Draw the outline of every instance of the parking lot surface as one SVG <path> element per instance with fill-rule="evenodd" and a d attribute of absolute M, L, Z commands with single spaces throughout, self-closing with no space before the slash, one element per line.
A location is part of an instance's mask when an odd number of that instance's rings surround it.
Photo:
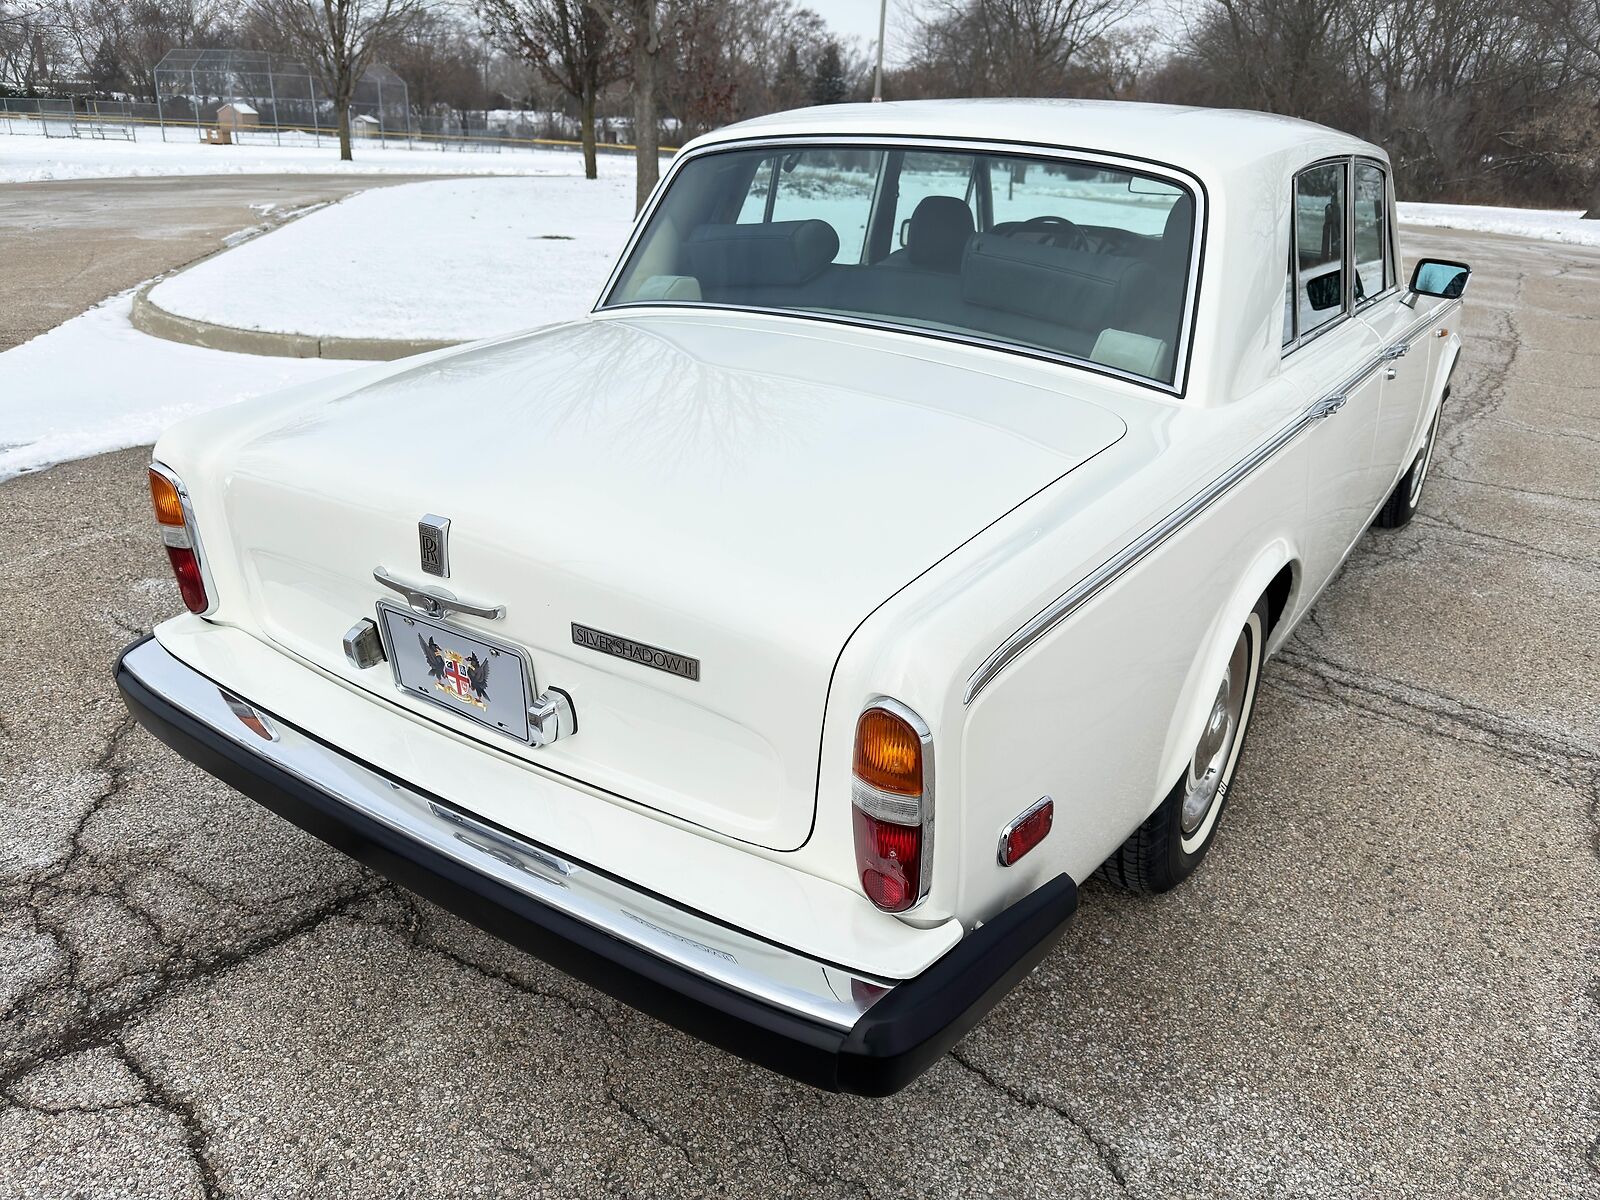
<path fill-rule="evenodd" d="M 359 867 L 185 764 L 129 722 L 110 680 L 116 652 L 180 606 L 147 512 L 142 449 L 86 460 L 0 485 L 0 818 L 0 1197 L 161 1196 L 1305 1197 L 1594 1197 L 1599 1191 L 1596 901 L 1600 864 L 1600 252 L 1475 234 L 1409 232 L 1405 249 L 1472 261 L 1465 353 L 1420 517 L 1405 531 L 1371 533 L 1269 672 L 1219 843 L 1195 878 L 1164 898 L 1128 897 L 1093 881 L 1060 948 L 949 1055 L 899 1097 L 875 1101 L 817 1094 L 707 1048 L 494 941 Z"/>
<path fill-rule="evenodd" d="M 277 215 L 342 198 L 354 191 L 413 181 L 416 177 L 373 175 L 294 176 L 290 175 L 96 179 L 0 185 L 0 351 L 32 338 L 113 294 L 221 249 L 225 237 Z"/>

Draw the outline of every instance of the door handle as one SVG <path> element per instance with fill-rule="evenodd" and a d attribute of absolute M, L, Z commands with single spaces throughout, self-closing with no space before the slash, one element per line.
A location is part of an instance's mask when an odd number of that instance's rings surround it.
<path fill-rule="evenodd" d="M 449 613 L 469 615 L 491 620 L 501 618 L 506 614 L 504 605 L 478 605 L 463 601 L 443 589 L 409 584 L 392 576 L 380 565 L 373 573 L 374 580 L 401 594 L 411 608 L 423 615 L 437 618 Z"/>

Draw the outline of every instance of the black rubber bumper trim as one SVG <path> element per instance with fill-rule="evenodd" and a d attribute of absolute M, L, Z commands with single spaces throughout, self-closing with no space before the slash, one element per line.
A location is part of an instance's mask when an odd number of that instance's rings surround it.
<path fill-rule="evenodd" d="M 1077 903 L 1077 885 L 1064 873 L 1024 898 L 966 937 L 919 977 L 898 984 L 846 1032 L 779 1009 L 681 968 L 558 911 L 415 842 L 244 748 L 146 688 L 119 658 L 114 677 L 134 718 L 161 741 L 214 776 L 350 856 L 478 926 L 627 1004 L 744 1059 L 818 1088 L 868 1095 L 891 1095 L 922 1073 L 1042 959 L 1061 934 Z"/>

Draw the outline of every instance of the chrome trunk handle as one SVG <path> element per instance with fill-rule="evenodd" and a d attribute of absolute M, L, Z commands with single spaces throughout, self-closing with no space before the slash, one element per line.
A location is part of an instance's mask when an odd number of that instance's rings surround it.
<path fill-rule="evenodd" d="M 442 588 L 410 584 L 396 578 L 380 566 L 374 570 L 373 577 L 378 583 L 401 594 L 412 609 L 423 615 L 438 618 L 450 613 L 474 616 L 490 620 L 502 618 L 506 611 L 503 605 L 478 605 L 461 600 Z"/>

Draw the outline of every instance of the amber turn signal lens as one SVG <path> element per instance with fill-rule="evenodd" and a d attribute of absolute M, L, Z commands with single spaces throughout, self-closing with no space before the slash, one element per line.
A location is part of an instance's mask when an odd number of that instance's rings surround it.
<path fill-rule="evenodd" d="M 181 526 L 185 524 L 181 499 L 173 482 L 152 468 L 148 474 L 150 490 L 157 520 L 161 524 L 167 526 Z"/>
<path fill-rule="evenodd" d="M 860 716 L 855 740 L 854 773 L 862 782 L 883 791 L 905 795 L 921 795 L 923 788 L 921 741 L 915 730 L 902 718 L 882 708 L 869 708 Z"/>

